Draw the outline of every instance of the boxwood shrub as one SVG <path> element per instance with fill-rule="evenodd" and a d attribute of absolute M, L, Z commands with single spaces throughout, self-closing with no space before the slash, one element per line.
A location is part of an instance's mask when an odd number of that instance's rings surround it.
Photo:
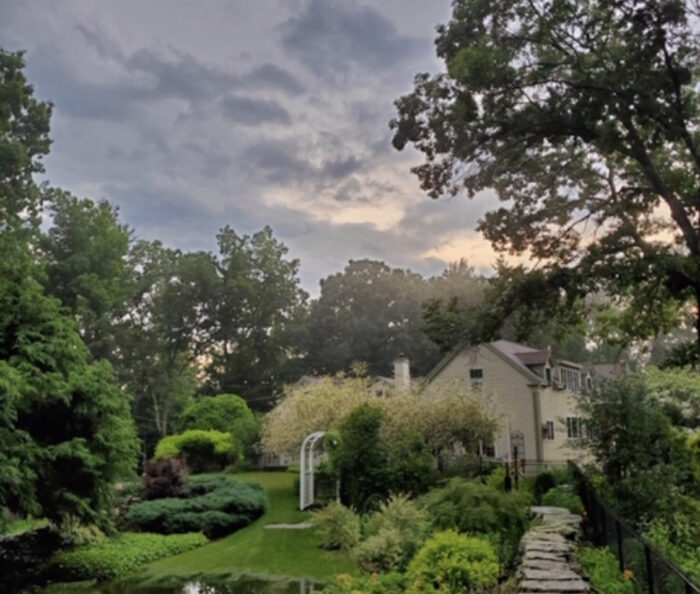
<path fill-rule="evenodd" d="M 193 533 L 169 535 L 134 533 L 124 533 L 116 538 L 68 551 L 59 551 L 54 555 L 52 565 L 52 574 L 58 579 L 69 581 L 90 580 L 106 581 L 132 573 L 144 564 L 163 558 L 185 552 L 207 543 L 208 539 L 200 533 Z"/>
<path fill-rule="evenodd" d="M 225 477 L 210 477 L 197 479 L 192 477 L 188 486 L 190 497 L 166 498 L 135 503 L 127 514 L 126 519 L 132 526 L 142 531 L 166 534 L 195 531 L 201 531 L 210 538 L 216 538 L 232 532 L 248 524 L 260 516 L 265 510 L 266 499 L 263 489 L 258 484 L 239 483 Z"/>

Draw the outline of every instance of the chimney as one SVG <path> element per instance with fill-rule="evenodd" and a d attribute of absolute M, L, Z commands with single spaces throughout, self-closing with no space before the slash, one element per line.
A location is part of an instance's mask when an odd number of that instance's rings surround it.
<path fill-rule="evenodd" d="M 398 391 L 406 391 L 410 389 L 410 365 L 409 360 L 406 356 L 401 356 L 394 361 L 394 384 Z"/>

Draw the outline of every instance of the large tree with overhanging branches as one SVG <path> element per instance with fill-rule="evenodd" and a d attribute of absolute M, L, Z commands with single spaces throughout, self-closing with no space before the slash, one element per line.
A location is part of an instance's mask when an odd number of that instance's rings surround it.
<path fill-rule="evenodd" d="M 614 307 L 616 332 L 639 338 L 676 325 L 683 305 L 694 302 L 697 336 L 700 341 L 700 134 L 698 130 L 698 38 L 695 32 L 700 3 L 680 0 L 454 0 L 452 19 L 437 30 L 436 49 L 447 70 L 435 75 L 417 74 L 414 91 L 396 101 L 398 116 L 391 122 L 397 149 L 412 143 L 426 159 L 413 170 L 431 198 L 464 192 L 470 197 L 488 188 L 496 192 L 502 204 L 479 220 L 479 230 L 503 253 L 531 255 L 534 270 L 502 266 L 501 294 L 491 302 L 511 311 L 529 300 L 566 312 L 592 292 L 606 294 Z M 494 324 L 503 318 L 502 312 L 490 318 Z"/>

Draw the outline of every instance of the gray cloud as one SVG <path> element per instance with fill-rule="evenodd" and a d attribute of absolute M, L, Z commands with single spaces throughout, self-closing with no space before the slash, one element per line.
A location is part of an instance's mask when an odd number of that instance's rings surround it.
<path fill-rule="evenodd" d="M 305 92 L 305 87 L 297 78 L 277 65 L 271 63 L 267 63 L 258 67 L 241 77 L 241 81 L 245 84 L 260 87 L 275 88 L 283 91 L 290 95 L 295 96 Z"/>
<path fill-rule="evenodd" d="M 291 123 L 289 112 L 278 103 L 272 100 L 258 99 L 234 95 L 231 95 L 222 100 L 221 104 L 225 116 L 239 124 L 250 126 L 257 126 L 264 123 L 274 123 L 288 125 Z"/>
<path fill-rule="evenodd" d="M 341 3 L 330 0 L 311 0 L 302 13 L 289 19 L 281 26 L 284 47 L 313 71 L 320 75 L 337 74 L 351 66 L 356 65 L 371 69 L 387 69 L 399 62 L 409 59 L 425 46 L 424 40 L 400 34 L 393 23 L 372 7 L 345 2 Z"/>

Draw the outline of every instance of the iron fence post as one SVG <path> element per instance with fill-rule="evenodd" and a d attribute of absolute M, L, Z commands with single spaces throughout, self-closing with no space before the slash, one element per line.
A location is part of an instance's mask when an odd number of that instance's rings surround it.
<path fill-rule="evenodd" d="M 617 539 L 618 555 L 620 571 L 623 574 L 625 570 L 624 554 L 623 545 L 622 532 L 620 523 L 616 518 L 615 522 Z"/>
<path fill-rule="evenodd" d="M 645 543 L 644 547 L 645 559 L 647 578 L 647 582 L 648 590 L 649 594 L 655 594 L 655 588 L 653 566 L 651 555 L 651 552 L 648 546 L 647 547 Z M 686 582 L 686 589 L 688 588 L 688 584 Z"/>

